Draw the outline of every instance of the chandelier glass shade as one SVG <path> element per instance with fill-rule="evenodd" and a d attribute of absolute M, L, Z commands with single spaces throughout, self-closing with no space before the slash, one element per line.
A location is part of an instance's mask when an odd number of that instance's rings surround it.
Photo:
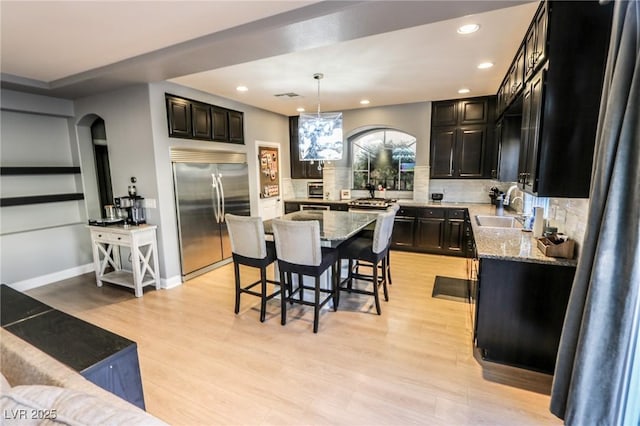
<path fill-rule="evenodd" d="M 299 118 L 298 127 L 299 152 L 301 161 L 329 161 L 342 159 L 343 149 L 342 113 L 320 113 L 320 80 L 323 74 L 315 74 L 314 77 L 318 82 L 318 110 L 316 114 L 302 113 Z"/>

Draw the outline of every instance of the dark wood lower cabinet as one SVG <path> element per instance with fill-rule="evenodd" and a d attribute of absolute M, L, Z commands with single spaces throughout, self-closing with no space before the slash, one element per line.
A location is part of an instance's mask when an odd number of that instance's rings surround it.
<path fill-rule="evenodd" d="M 417 218 L 417 234 L 415 244 L 416 247 L 424 249 L 438 251 L 442 250 L 444 246 L 445 230 L 445 218 Z"/>
<path fill-rule="evenodd" d="M 553 374 L 563 323 L 575 272 L 575 267 L 492 259 L 480 259 L 478 287 L 474 298 L 476 302 L 476 314 L 474 326 L 477 347 L 481 349 L 483 359 L 547 373 Z"/>
<path fill-rule="evenodd" d="M 456 209 L 441 207 L 416 207 L 414 208 L 401 208 L 396 216 L 392 238 L 392 248 L 401 250 L 414 251 L 432 254 L 438 254 L 469 257 L 472 238 L 467 209 Z"/>

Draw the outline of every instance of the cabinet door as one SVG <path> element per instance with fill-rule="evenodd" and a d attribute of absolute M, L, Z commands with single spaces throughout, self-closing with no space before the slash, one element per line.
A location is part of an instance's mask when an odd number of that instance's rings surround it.
<path fill-rule="evenodd" d="M 289 117 L 289 128 L 290 150 L 290 163 L 291 179 L 322 179 L 323 175 L 322 169 L 318 169 L 318 162 L 301 161 L 299 158 L 298 131 L 298 126 L 299 116 Z"/>
<path fill-rule="evenodd" d="M 540 8 L 535 16 L 533 24 L 535 27 L 535 33 L 536 37 L 535 48 L 533 52 L 534 64 L 536 69 L 546 61 L 547 57 L 546 49 L 547 31 L 547 3 L 542 1 Z"/>
<path fill-rule="evenodd" d="M 455 126 L 458 122 L 458 116 L 457 103 L 456 99 L 451 101 L 444 101 L 434 102 L 432 108 L 432 126 Z"/>
<path fill-rule="evenodd" d="M 219 142 L 228 142 L 229 140 L 228 122 L 227 117 L 227 111 L 223 108 L 213 106 L 211 110 L 212 122 L 212 132 L 213 140 Z"/>
<path fill-rule="evenodd" d="M 243 116 L 243 113 L 238 111 L 228 110 L 228 122 L 229 142 L 233 143 L 244 144 Z"/>
<path fill-rule="evenodd" d="M 446 223 L 445 236 L 445 250 L 457 254 L 463 254 L 465 249 L 464 238 L 465 233 L 464 230 L 464 220 L 453 219 L 449 219 Z"/>
<path fill-rule="evenodd" d="M 458 170 L 454 170 L 454 175 L 461 177 L 483 177 L 485 148 L 486 142 L 486 126 L 477 126 L 460 129 L 458 134 L 457 147 Z"/>
<path fill-rule="evenodd" d="M 456 133 L 456 128 L 433 128 L 431 138 L 431 177 L 444 178 L 453 177 L 454 173 L 454 165 L 453 163 L 455 151 Z"/>
<path fill-rule="evenodd" d="M 518 96 L 523 89 L 524 85 L 524 78 L 526 65 L 525 56 L 525 47 L 523 43 L 518 51 L 516 56 L 515 63 L 515 68 L 514 83 L 515 91 L 514 96 Z"/>
<path fill-rule="evenodd" d="M 525 81 L 529 79 L 533 74 L 535 69 L 535 65 L 536 37 L 536 28 L 535 21 L 531 23 L 531 25 L 525 37 Z"/>
<path fill-rule="evenodd" d="M 192 134 L 194 139 L 212 140 L 212 135 L 211 114 L 209 106 L 205 104 L 193 103 L 192 101 L 191 106 L 192 128 L 193 132 Z"/>
<path fill-rule="evenodd" d="M 537 190 L 538 149 L 541 126 L 541 120 L 543 101 L 543 94 L 545 71 L 543 70 L 533 77 L 530 83 L 530 90 L 529 113 L 528 111 L 529 118 L 527 128 L 522 130 L 527 133 L 526 138 L 527 139 L 525 152 L 524 165 L 524 175 L 522 176 L 523 188 L 527 192 L 535 194 Z"/>
<path fill-rule="evenodd" d="M 415 221 L 415 217 L 398 217 L 397 215 L 394 221 L 394 226 L 392 236 L 392 246 L 401 248 L 404 247 L 414 247 Z"/>
<path fill-rule="evenodd" d="M 418 227 L 417 231 L 416 244 L 417 247 L 434 252 L 441 252 L 444 247 L 445 219 L 443 218 L 421 218 L 423 217 L 417 219 Z"/>
<path fill-rule="evenodd" d="M 459 124 L 463 125 L 472 124 L 482 124 L 487 123 L 489 114 L 488 98 L 481 98 L 483 99 L 464 100 L 459 102 L 460 116 L 460 120 Z"/>
<path fill-rule="evenodd" d="M 169 137 L 187 138 L 191 138 L 191 113 L 190 102 L 182 99 L 166 96 L 167 106 L 169 133 Z"/>

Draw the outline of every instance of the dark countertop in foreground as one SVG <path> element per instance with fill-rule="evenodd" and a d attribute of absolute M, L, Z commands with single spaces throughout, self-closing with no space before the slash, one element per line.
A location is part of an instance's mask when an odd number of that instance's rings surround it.
<path fill-rule="evenodd" d="M 551 257 L 545 256 L 537 247 L 537 240 L 533 237 L 531 232 L 524 232 L 519 222 L 516 228 L 484 227 L 479 226 L 476 220 L 475 215 L 495 215 L 496 207 L 488 203 L 439 202 L 420 202 L 407 199 L 398 199 L 398 205 L 411 207 L 468 208 L 478 256 L 479 258 L 498 259 L 537 263 L 553 264 L 565 266 L 577 266 L 577 260 Z M 347 203 L 351 200 L 331 200 L 298 198 L 285 201 L 313 203 Z M 503 216 L 516 216 L 506 208 Z"/>

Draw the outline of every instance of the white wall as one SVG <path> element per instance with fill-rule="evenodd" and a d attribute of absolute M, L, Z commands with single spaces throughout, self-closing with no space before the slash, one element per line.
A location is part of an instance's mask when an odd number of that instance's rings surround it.
<path fill-rule="evenodd" d="M 5 207 L 0 208 L 0 280 L 22 290 L 86 272 L 91 269 L 90 239 L 85 227 L 86 219 L 84 201 L 73 201 Z M 2 90 L 0 115 L 2 166 L 79 166 L 80 162 L 69 129 L 69 120 L 74 114 L 73 102 L 66 100 L 6 90 Z M 0 197 L 10 197 L 83 192 L 80 175 L 21 175 L 0 177 Z"/>

